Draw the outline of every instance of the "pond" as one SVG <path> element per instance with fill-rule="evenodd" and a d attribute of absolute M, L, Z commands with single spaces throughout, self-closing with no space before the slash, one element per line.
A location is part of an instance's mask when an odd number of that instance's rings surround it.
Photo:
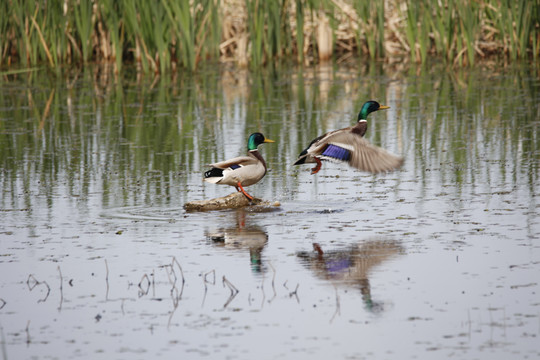
<path fill-rule="evenodd" d="M 367 63 L 354 67 L 279 68 L 251 72 L 222 67 L 207 68 L 194 75 L 181 73 L 160 77 L 142 77 L 130 70 L 117 77 L 104 67 L 51 71 L 44 68 L 17 75 L 4 75 L 0 83 L 0 346 L 3 359 L 38 358 L 66 359 L 99 358 L 132 359 L 136 358 L 321 359 L 335 358 L 408 359 L 442 358 L 521 359 L 540 357 L 540 69 L 525 65 L 455 70 L 436 65 L 423 68 Z M 391 107 L 368 116 L 367 140 L 406 159 L 399 171 L 375 175 L 327 161 L 318 175 L 310 175 L 310 165 L 292 166 L 298 155 L 318 134 L 352 125 L 362 104 L 371 98 Z M 186 213 L 184 203 L 228 195 L 236 189 L 202 182 L 206 164 L 245 154 L 248 135 L 256 131 L 277 142 L 259 146 L 269 168 L 266 178 L 246 190 L 254 196 L 281 203 L 279 207 Z"/>

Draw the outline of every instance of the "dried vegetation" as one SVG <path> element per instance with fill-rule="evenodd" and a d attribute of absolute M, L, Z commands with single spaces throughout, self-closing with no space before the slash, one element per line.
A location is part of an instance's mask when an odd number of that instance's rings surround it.
<path fill-rule="evenodd" d="M 0 66 L 5 67 L 15 63 L 30 67 L 45 62 L 51 65 L 96 62 L 112 62 L 118 72 L 125 63 L 137 63 L 141 71 L 161 73 L 181 67 L 194 70 L 204 61 L 231 62 L 241 67 L 266 65 L 275 62 L 292 60 L 307 65 L 332 59 L 343 62 L 362 57 L 423 63 L 430 57 L 438 57 L 455 66 L 473 65 L 479 59 L 495 56 L 510 60 L 522 58 L 537 60 L 540 50 L 540 0 L 490 0 L 480 1 L 458 0 L 397 0 L 371 1 L 333 0 L 192 0 L 188 1 L 162 0 L 157 2 L 101 0 L 28 1 L 24 0 L 7 0 L 0 3 Z"/>

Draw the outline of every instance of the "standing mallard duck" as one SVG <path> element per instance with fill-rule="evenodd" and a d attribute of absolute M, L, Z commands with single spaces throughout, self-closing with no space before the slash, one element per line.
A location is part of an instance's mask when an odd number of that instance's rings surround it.
<path fill-rule="evenodd" d="M 298 165 L 306 163 L 317 163 L 316 167 L 312 168 L 311 174 L 316 174 L 321 168 L 322 164 L 321 160 L 327 160 L 347 163 L 351 166 L 361 170 L 376 173 L 390 171 L 399 168 L 403 162 L 403 158 L 390 153 L 380 147 L 373 145 L 363 137 L 367 130 L 367 116 L 371 113 L 379 110 L 388 109 L 388 106 L 382 105 L 375 101 L 368 101 L 363 105 L 361 110 L 358 115 L 358 121 L 356 125 L 333 131 L 320 136 L 312 141 L 306 149 L 302 151 L 294 165 Z"/>
<path fill-rule="evenodd" d="M 213 168 L 204 173 L 204 181 L 216 184 L 221 184 L 233 186 L 239 191 L 241 191 L 250 201 L 254 198 L 244 190 L 243 186 L 249 186 L 254 184 L 261 180 L 265 175 L 267 171 L 266 162 L 258 150 L 258 146 L 263 143 L 273 143 L 274 141 L 266 138 L 260 133 L 252 133 L 248 140 L 248 156 L 243 156 L 220 162 L 208 165 Z"/>

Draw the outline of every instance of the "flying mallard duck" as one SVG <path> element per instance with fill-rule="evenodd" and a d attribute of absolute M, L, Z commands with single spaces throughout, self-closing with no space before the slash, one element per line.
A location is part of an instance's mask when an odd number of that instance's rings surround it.
<path fill-rule="evenodd" d="M 370 113 L 375 111 L 389 108 L 389 106 L 381 105 L 375 101 L 368 101 L 363 105 L 361 110 L 358 115 L 358 121 L 356 125 L 333 131 L 320 136 L 312 141 L 306 149 L 302 151 L 294 165 L 298 165 L 306 163 L 314 163 L 318 164 L 312 170 L 311 174 L 316 174 L 321 168 L 322 164 L 321 160 L 325 160 L 348 163 L 351 166 L 361 170 L 376 173 L 390 171 L 399 168 L 403 162 L 403 158 L 390 153 L 380 147 L 373 145 L 363 137 L 367 130 L 367 117 Z"/>
<path fill-rule="evenodd" d="M 244 190 L 243 186 L 249 186 L 254 184 L 261 180 L 265 175 L 267 171 L 266 162 L 258 150 L 258 146 L 263 143 L 273 143 L 274 141 L 266 138 L 260 133 L 252 133 L 248 140 L 248 156 L 243 156 L 220 162 L 208 165 L 213 167 L 204 173 L 204 181 L 216 184 L 221 184 L 234 186 L 237 191 L 241 191 L 250 201 L 254 198 Z"/>

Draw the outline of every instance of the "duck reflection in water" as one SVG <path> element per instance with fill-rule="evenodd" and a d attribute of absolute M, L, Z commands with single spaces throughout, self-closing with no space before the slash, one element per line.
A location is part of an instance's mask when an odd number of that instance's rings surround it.
<path fill-rule="evenodd" d="M 268 241 L 268 236 L 266 232 L 256 225 L 245 225 L 245 210 L 239 209 L 236 213 L 237 224 L 235 227 L 223 228 L 213 231 L 206 231 L 205 235 L 207 239 L 212 241 L 215 246 L 222 246 L 226 248 L 240 250 L 245 249 L 249 250 L 250 262 L 252 271 L 256 273 L 262 273 L 264 269 L 262 262 L 262 252 Z"/>
<path fill-rule="evenodd" d="M 384 311 L 384 303 L 373 300 L 370 286 L 369 275 L 372 270 L 390 259 L 404 253 L 404 249 L 399 242 L 380 239 L 364 241 L 348 246 L 344 249 L 323 250 L 321 246 L 317 243 L 313 244 L 314 251 L 306 251 L 298 252 L 297 256 L 303 260 L 304 265 L 311 269 L 316 276 L 321 279 L 328 280 L 334 284 L 340 284 L 353 287 L 359 287 L 361 292 L 363 301 L 367 310 L 374 313 L 378 313 Z"/>

